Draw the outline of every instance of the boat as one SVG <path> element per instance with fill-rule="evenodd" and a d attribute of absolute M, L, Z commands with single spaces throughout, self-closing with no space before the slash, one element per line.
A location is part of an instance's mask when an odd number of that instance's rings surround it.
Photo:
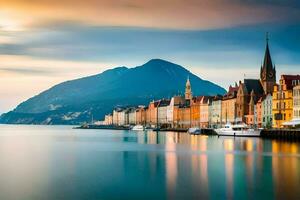
<path fill-rule="evenodd" d="M 133 126 L 131 130 L 136 131 L 144 131 L 145 130 L 144 126 L 140 125 L 137 125 Z"/>
<path fill-rule="evenodd" d="M 193 128 L 189 128 L 187 132 L 191 134 L 198 135 L 202 134 L 201 133 L 201 129 L 196 127 L 191 127 Z"/>
<path fill-rule="evenodd" d="M 226 124 L 224 128 L 216 129 L 215 128 L 216 133 L 220 136 L 227 136 L 244 137 L 259 137 L 262 130 L 260 129 L 254 129 L 250 128 L 245 124 L 235 124 L 237 125 Z"/>

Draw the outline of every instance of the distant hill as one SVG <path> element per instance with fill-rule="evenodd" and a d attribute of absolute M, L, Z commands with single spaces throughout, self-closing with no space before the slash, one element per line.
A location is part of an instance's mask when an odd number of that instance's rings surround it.
<path fill-rule="evenodd" d="M 147 104 L 152 100 L 162 98 L 167 98 L 179 93 L 184 94 L 185 84 L 187 77 L 189 76 L 191 83 L 193 95 L 209 95 L 224 94 L 225 90 L 221 87 L 209 81 L 203 80 L 179 65 L 159 59 L 153 59 L 143 65 L 134 68 L 120 67 L 108 70 L 96 75 L 82 78 L 61 83 L 35 96 L 20 104 L 12 111 L 2 115 L 0 118 L 0 123 L 51 124 L 78 124 L 86 121 L 90 121 L 92 116 L 96 119 L 102 119 L 105 114 L 110 112 L 117 105 L 134 105 Z"/>

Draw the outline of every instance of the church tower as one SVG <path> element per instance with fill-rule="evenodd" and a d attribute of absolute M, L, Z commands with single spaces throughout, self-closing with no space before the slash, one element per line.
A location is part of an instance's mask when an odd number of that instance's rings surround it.
<path fill-rule="evenodd" d="M 187 100 L 191 100 L 192 98 L 191 86 L 190 81 L 188 76 L 186 83 L 185 92 L 185 99 Z"/>
<path fill-rule="evenodd" d="M 275 65 L 273 66 L 269 48 L 269 41 L 268 34 L 267 32 L 266 39 L 266 47 L 264 59 L 263 64 L 261 67 L 260 74 L 260 80 L 264 90 L 265 94 L 271 93 L 273 92 L 273 88 L 276 83 L 276 72 Z"/>

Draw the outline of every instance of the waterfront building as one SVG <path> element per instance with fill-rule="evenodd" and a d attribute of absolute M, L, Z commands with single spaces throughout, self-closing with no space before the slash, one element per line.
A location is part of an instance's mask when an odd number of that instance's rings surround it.
<path fill-rule="evenodd" d="M 133 125 L 137 124 L 136 123 L 136 109 L 134 108 L 129 108 L 128 111 L 128 124 Z"/>
<path fill-rule="evenodd" d="M 193 97 L 190 107 L 191 107 L 191 127 L 200 127 L 200 103 L 203 96 L 199 96 L 197 97 Z"/>
<path fill-rule="evenodd" d="M 111 114 L 107 114 L 106 116 L 105 114 L 104 123 L 102 124 L 107 125 L 112 125 L 113 123 L 113 115 Z"/>
<path fill-rule="evenodd" d="M 115 108 L 113 111 L 113 125 L 117 125 L 118 123 L 118 112 Z"/>
<path fill-rule="evenodd" d="M 178 127 L 181 128 L 187 128 L 191 127 L 191 108 L 189 104 L 188 105 L 186 100 L 186 104 L 182 104 L 178 106 L 178 112 L 177 110 L 178 120 Z"/>
<path fill-rule="evenodd" d="M 235 122 L 236 114 L 236 101 L 237 93 L 239 86 L 238 88 L 237 82 L 234 87 L 230 86 L 227 93 L 223 96 L 222 103 L 222 114 L 221 119 L 222 117 L 222 124 L 231 123 L 233 124 Z"/>
<path fill-rule="evenodd" d="M 120 123 L 119 119 L 120 120 L 121 119 L 120 115 L 121 113 L 124 109 L 125 108 L 117 107 L 113 110 L 113 114 L 112 119 L 113 117 L 112 121 L 114 122 L 111 122 L 115 125 L 119 125 Z"/>
<path fill-rule="evenodd" d="M 191 84 L 189 79 L 188 77 L 186 82 L 185 89 L 185 94 L 184 98 L 180 97 L 178 97 L 175 99 L 174 100 L 173 115 L 173 127 L 175 126 L 181 128 L 187 128 L 191 127 L 191 105 L 193 100 L 191 88 Z M 169 110 L 170 116 L 172 111 L 170 111 Z M 176 102 L 174 101 L 177 100 Z"/>
<path fill-rule="evenodd" d="M 251 126 L 252 128 L 255 124 L 255 104 L 254 100 L 255 96 L 254 90 L 252 90 L 250 94 L 250 101 L 248 107 L 249 105 L 248 111 L 248 115 L 247 113 L 245 120 L 246 118 L 246 124 Z"/>
<path fill-rule="evenodd" d="M 183 97 L 181 96 L 174 96 L 173 98 L 172 96 L 170 103 L 167 107 L 167 123 L 171 125 L 171 127 L 176 127 L 178 124 L 178 111 L 179 105 L 183 104 L 185 101 Z"/>
<path fill-rule="evenodd" d="M 263 113 L 262 115 L 263 111 L 262 106 L 263 98 L 265 97 L 260 97 L 256 103 L 254 111 L 254 121 L 258 128 L 261 128 L 262 126 L 262 121 Z"/>
<path fill-rule="evenodd" d="M 129 123 L 129 116 L 128 112 L 129 113 L 128 109 L 124 109 L 118 112 L 118 121 L 117 125 L 121 126 L 128 125 Z"/>
<path fill-rule="evenodd" d="M 159 101 L 152 101 L 151 103 L 150 101 L 148 108 L 147 113 L 148 111 L 147 116 L 147 124 L 153 127 L 156 126 L 157 126 L 157 117 L 158 119 L 157 112 L 157 108 L 159 104 Z"/>
<path fill-rule="evenodd" d="M 274 85 L 276 85 L 276 70 L 275 65 L 273 65 L 269 48 L 268 36 L 266 42 L 266 46 L 264 58 L 263 63 L 260 70 L 260 79 L 245 79 L 243 83 L 240 80 L 237 96 L 236 106 L 237 112 L 236 111 L 237 116 L 236 120 L 245 122 L 247 120 L 248 123 L 254 124 L 254 113 L 249 113 L 249 104 L 251 99 L 251 95 L 252 89 L 254 92 L 254 97 L 253 97 L 255 106 L 259 98 L 264 96 L 273 92 L 274 88 Z M 247 115 L 248 119 L 245 119 Z"/>
<path fill-rule="evenodd" d="M 239 86 L 238 93 L 237 91 L 236 108 L 236 121 L 239 122 L 247 122 L 251 124 L 254 124 L 254 118 L 250 115 L 254 115 L 254 110 L 248 109 L 255 105 L 258 99 L 264 95 L 264 90 L 259 79 L 244 79 L 244 80 L 243 84 L 240 80 Z M 251 101 L 250 103 L 252 95 L 253 96 L 252 103 Z M 252 111 L 253 111 L 253 112 L 249 113 L 249 111 Z M 245 118 L 248 117 L 248 119 Z"/>
<path fill-rule="evenodd" d="M 273 119 L 272 112 L 272 96 L 270 93 L 266 95 L 262 102 L 262 127 L 265 128 L 272 128 L 272 117 Z"/>
<path fill-rule="evenodd" d="M 219 128 L 221 126 L 222 114 L 222 96 L 217 96 L 219 95 L 215 96 L 214 96 L 212 100 L 211 105 L 209 105 L 209 124 L 211 128 Z"/>
<path fill-rule="evenodd" d="M 158 111 L 157 115 L 158 119 L 157 118 L 158 122 L 158 125 L 161 127 L 165 127 L 169 126 L 166 124 L 168 124 L 167 115 L 168 106 L 170 105 L 170 100 L 166 99 L 161 99 L 163 100 L 160 100 L 157 108 Z"/>
<path fill-rule="evenodd" d="M 207 96 L 203 96 L 200 102 L 200 127 L 203 128 L 208 128 L 209 126 L 209 105 L 211 104 L 212 98 L 212 97 Z"/>
<path fill-rule="evenodd" d="M 147 107 L 143 106 L 139 106 L 136 110 L 136 124 L 139 125 L 145 125 L 146 123 L 146 113 Z"/>
<path fill-rule="evenodd" d="M 298 85 L 294 87 L 293 90 L 293 119 L 298 120 L 300 120 L 300 85 Z"/>
<path fill-rule="evenodd" d="M 293 116 L 293 87 L 300 84 L 300 75 L 281 75 L 281 77 L 279 83 L 274 86 L 274 89 L 272 103 L 273 123 L 273 127 L 277 128 L 281 128 L 283 127 L 283 123 L 287 122 L 291 120 Z"/>

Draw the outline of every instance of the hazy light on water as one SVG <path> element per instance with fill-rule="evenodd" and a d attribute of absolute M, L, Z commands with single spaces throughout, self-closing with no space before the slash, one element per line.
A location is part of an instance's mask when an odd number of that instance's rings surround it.
<path fill-rule="evenodd" d="M 96 130 L 76 130 L 63 126 L 0 126 L 0 199 L 72 199 L 76 198 L 85 199 L 108 199 L 117 199 L 121 196 L 128 198 L 164 199 L 185 198 L 209 198 L 213 199 L 226 198 L 230 199 L 251 198 L 263 198 L 294 199 L 299 197 L 300 173 L 300 160 L 299 143 L 280 142 L 255 138 L 226 138 L 194 136 L 185 133 L 161 132 L 139 132 Z"/>

